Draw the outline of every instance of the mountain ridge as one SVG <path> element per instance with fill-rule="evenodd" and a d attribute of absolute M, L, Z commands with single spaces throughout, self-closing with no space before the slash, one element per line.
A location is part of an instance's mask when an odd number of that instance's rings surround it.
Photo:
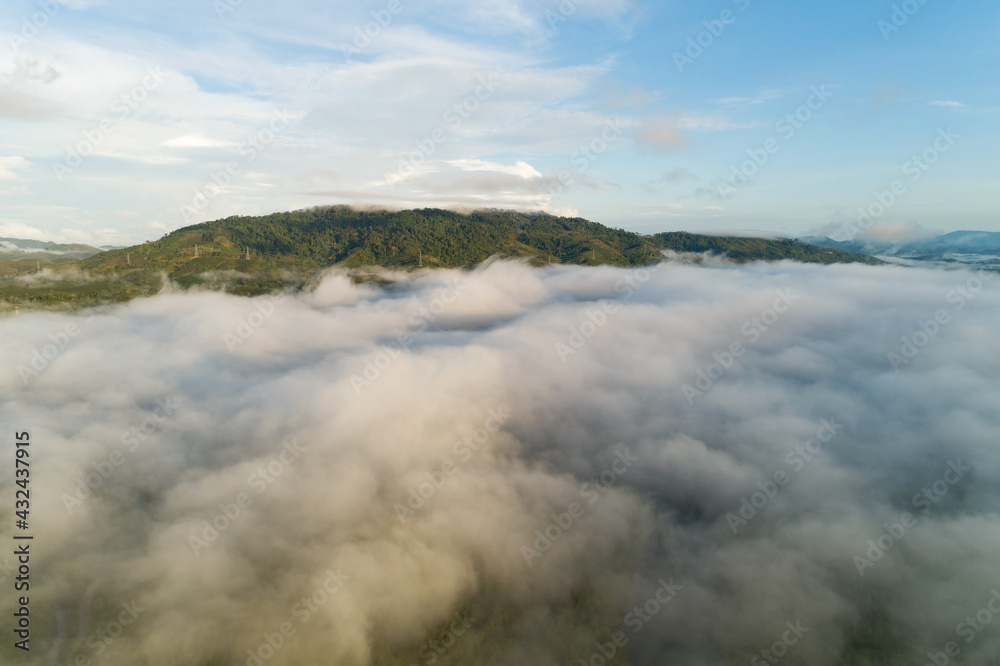
<path fill-rule="evenodd" d="M 376 266 L 404 270 L 435 267 L 469 269 L 493 257 L 518 258 L 539 266 L 555 263 L 636 267 L 663 260 L 660 250 L 673 250 L 699 262 L 707 252 L 722 255 L 735 262 L 790 260 L 830 264 L 848 262 L 883 263 L 869 256 L 805 244 L 797 240 L 730 236 L 709 236 L 680 232 L 642 235 L 583 219 L 503 210 L 482 210 L 465 213 L 436 209 L 395 211 L 358 210 L 345 206 L 330 206 L 255 217 L 237 216 L 190 225 L 143 244 L 103 251 L 78 261 L 53 265 L 49 275 L 34 262 L 0 262 L 0 273 L 9 277 L 0 281 L 0 303 L 79 307 L 126 300 L 155 293 L 164 285 L 164 277 L 184 289 L 199 286 L 244 295 L 255 295 L 288 288 L 303 288 L 320 271 L 335 265 L 351 271 Z"/>
<path fill-rule="evenodd" d="M 1000 232 L 960 230 L 929 238 L 899 242 L 884 241 L 871 239 L 855 239 L 844 241 L 837 241 L 827 237 L 804 237 L 799 240 L 818 246 L 881 257 L 891 257 L 905 260 L 992 266 L 1000 264 Z"/>
<path fill-rule="evenodd" d="M 7 259 L 15 259 L 29 258 L 33 260 L 64 261 L 85 259 L 100 253 L 102 249 L 83 244 L 75 243 L 64 244 L 51 241 L 42 241 L 30 239 L 7 237 L 0 237 L 0 258 Z"/>
<path fill-rule="evenodd" d="M 682 252 L 717 252 L 737 261 L 793 259 L 823 263 L 852 262 L 879 263 L 863 255 L 810 246 L 795 240 L 712 236 L 675 232 L 647 235 L 611 228 L 589 220 L 503 210 L 483 210 L 465 214 L 438 209 L 390 211 L 359 211 L 342 205 L 255 217 L 237 216 L 183 227 L 154 242 L 103 252 L 80 263 L 82 269 L 103 272 L 137 266 L 166 271 L 176 279 L 210 270 L 237 270 L 256 267 L 316 268 L 337 265 L 353 268 L 375 265 L 396 268 L 435 266 L 455 268 L 474 266 L 492 256 L 523 257 L 537 263 L 635 266 L 659 259 L 658 250 L 667 249 Z"/>

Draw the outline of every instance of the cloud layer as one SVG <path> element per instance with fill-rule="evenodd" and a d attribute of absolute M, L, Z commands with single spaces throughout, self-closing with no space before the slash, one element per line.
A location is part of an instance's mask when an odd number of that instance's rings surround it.
<path fill-rule="evenodd" d="M 954 641 L 970 663 L 981 663 L 1000 649 L 1000 637 L 980 619 L 981 632 L 968 625 L 1000 585 L 1000 511 L 998 283 L 972 273 L 858 266 L 666 264 L 654 271 L 557 267 L 544 270 L 499 261 L 473 272 L 387 273 L 388 288 L 331 273 L 306 294 L 249 300 L 216 293 L 173 293 L 81 315 L 23 314 L 0 320 L 1 414 L 8 431 L 32 431 L 33 662 L 4 642 L 0 655 L 17 663 L 70 663 L 79 655 L 103 664 L 256 664 L 604 663 L 661 664 L 767 663 L 762 650 L 788 664 L 839 664 L 850 654 L 913 664 Z M 13 497 L 12 456 L 0 461 L 0 496 Z M 0 616 L 10 618 L 16 602 L 4 593 Z M 0 538 L 9 539 L 13 517 L 7 513 Z"/>

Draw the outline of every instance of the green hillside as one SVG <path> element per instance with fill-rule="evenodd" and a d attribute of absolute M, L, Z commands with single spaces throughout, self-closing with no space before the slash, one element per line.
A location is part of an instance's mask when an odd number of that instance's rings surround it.
<path fill-rule="evenodd" d="M 343 205 L 256 217 L 234 217 L 185 227 L 149 243 L 106 251 L 79 261 L 49 265 L 55 276 L 31 275 L 38 267 L 35 262 L 0 262 L 5 279 L 0 279 L 0 303 L 75 307 L 129 299 L 157 292 L 165 276 L 184 287 L 205 284 L 247 296 L 303 284 L 319 269 L 334 265 L 350 268 L 377 266 L 406 269 L 421 267 L 472 267 L 495 255 L 524 258 L 537 265 L 560 263 L 590 265 L 641 266 L 660 259 L 659 249 L 693 253 L 713 251 L 738 262 L 787 259 L 824 263 L 851 262 L 879 263 L 870 257 L 789 240 L 707 236 L 677 232 L 645 236 L 580 219 L 497 210 L 478 211 L 467 215 L 438 209 L 400 211 L 358 211 Z"/>
<path fill-rule="evenodd" d="M 539 264 L 552 263 L 641 265 L 657 259 L 660 248 L 694 253 L 710 250 L 727 254 L 735 261 L 790 259 L 822 263 L 853 262 L 878 263 L 869 257 L 804 244 L 798 241 L 702 236 L 678 232 L 644 236 L 581 219 L 502 211 L 479 211 L 468 215 L 437 209 L 401 211 L 356 211 L 345 205 L 258 217 L 235 217 L 194 225 L 176 231 L 155 242 L 102 253 L 79 263 L 80 267 L 95 272 L 119 271 L 139 268 L 166 272 L 176 280 L 211 270 L 234 270 L 251 273 L 280 268 L 304 270 L 337 264 L 349 267 L 377 265 L 389 267 L 471 267 L 496 254 L 508 257 L 526 257 Z"/>
<path fill-rule="evenodd" d="M 658 248 L 684 252 L 700 253 L 710 251 L 725 255 L 731 260 L 738 263 L 753 261 L 776 261 L 784 259 L 790 259 L 811 263 L 853 263 L 857 262 L 875 265 L 883 263 L 867 255 L 823 248 L 793 239 L 769 239 L 745 237 L 697 235 L 685 232 L 666 232 L 649 237 Z"/>

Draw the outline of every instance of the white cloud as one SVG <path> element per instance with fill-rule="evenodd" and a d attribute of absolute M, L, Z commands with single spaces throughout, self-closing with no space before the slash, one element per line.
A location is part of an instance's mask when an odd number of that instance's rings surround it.
<path fill-rule="evenodd" d="M 31 163 L 22 157 L 18 156 L 0 156 L 0 180 L 20 178 L 20 175 L 16 172 L 25 170 L 31 167 Z"/>
<path fill-rule="evenodd" d="M 798 620 L 810 630 L 787 662 L 831 666 L 875 650 L 886 663 L 912 663 L 955 638 L 955 625 L 987 601 L 1000 541 L 1000 423 L 999 290 L 983 287 L 896 373 L 886 357 L 906 337 L 927 336 L 936 309 L 954 307 L 946 295 L 972 273 L 844 265 L 761 264 L 699 268 L 678 263 L 650 272 L 558 266 L 543 270 L 501 261 L 480 270 L 385 273 L 393 288 L 382 290 L 332 271 L 314 291 L 273 303 L 211 292 L 167 294 L 81 315 L 50 313 L 0 317 L 0 391 L 18 398 L 0 402 L 0 419 L 31 432 L 41 464 L 36 511 L 45 517 L 46 575 L 32 581 L 32 608 L 53 609 L 52 663 L 67 663 L 86 650 L 85 637 L 117 618 L 121 607 L 103 600 L 136 600 L 145 614 L 104 650 L 109 663 L 176 663 L 177 636 L 184 636 L 184 663 L 242 662 L 287 620 L 296 628 L 279 652 L 284 663 L 366 665 L 376 653 L 388 663 L 411 663 L 457 611 L 477 618 L 447 655 L 454 663 L 482 663 L 484 645 L 495 663 L 569 664 L 621 627 L 628 632 L 629 664 L 747 663 Z M 26 386 L 16 370 L 72 323 L 79 332 Z M 663 579 L 681 586 L 675 599 L 647 615 L 639 633 L 622 626 L 626 613 L 653 598 Z M 349 577 L 305 623 L 291 609 L 319 588 L 329 568 Z M 968 470 L 924 511 L 913 501 L 958 462 Z M 989 663 L 997 648 L 985 633 L 962 649 L 968 663 Z M 872 552 L 872 540 L 891 545 L 860 577 L 855 558 Z M 262 322 L 232 350 L 225 340 L 246 320 Z M 903 512 L 917 514 L 917 525 L 890 539 Z M 414 341 L 393 359 L 388 344 L 406 332 Z M 580 488 L 608 470 L 596 500 Z M 0 595 L 0 614 L 10 617 L 17 605 L 14 595 Z M 682 387 L 696 382 L 706 391 L 689 404 Z M 562 516 L 575 501 L 584 510 L 571 525 Z M 748 522 L 733 533 L 731 518 L 742 510 Z M 839 427 L 817 439 L 821 418 Z M 745 348 L 739 358 L 726 359 L 736 340 Z M 491 409 L 505 418 L 486 432 Z M 528 565 L 522 547 L 543 549 Z M 292 441 L 304 448 L 281 459 Z M 14 476 L 0 478 L 8 496 Z"/>
<path fill-rule="evenodd" d="M 20 222 L 0 219 L 0 236 L 11 238 L 18 238 L 32 240 L 49 240 L 44 232 L 30 225 Z"/>
<path fill-rule="evenodd" d="M 781 98 L 786 94 L 778 90 L 772 89 L 764 89 L 754 97 L 741 97 L 737 96 L 722 98 L 715 100 L 715 104 L 726 106 L 735 107 L 758 106 L 772 100 Z"/>
<path fill-rule="evenodd" d="M 70 185 L 53 191 L 44 181 L 31 181 L 25 200 L 42 198 L 115 221 L 141 239 L 151 219 L 171 229 L 185 221 L 178 211 L 227 161 L 248 159 L 236 147 L 265 129 L 274 109 L 289 108 L 296 120 L 265 150 L 256 151 L 238 179 L 204 207 L 202 220 L 238 213 L 266 212 L 339 201 L 342 193 L 377 202 L 534 207 L 547 203 L 548 194 L 538 191 L 544 157 L 567 162 L 570 155 L 599 135 L 609 118 L 585 98 L 614 66 L 614 58 L 556 66 L 531 43 L 546 39 L 545 11 L 558 11 L 559 2 L 456 3 L 451 0 L 430 6 L 408 5 L 362 54 L 345 61 L 336 46 L 371 19 L 370 9 L 349 3 L 306 5 L 294 20 L 245 2 L 220 22 L 209 5 L 181 4 L 182 16 L 199 15 L 211 40 L 179 40 L 178 15 L 151 4 L 146 8 L 165 28 L 148 34 L 117 30 L 96 41 L 83 31 L 66 31 L 56 23 L 32 40 L 32 61 L 27 64 L 0 56 L 0 78 L 7 71 L 2 102 L 24 147 L 17 150 L 46 172 L 71 158 L 68 150 L 81 147 L 90 154 L 63 180 Z M 459 190 L 450 194 L 438 182 L 407 179 L 395 193 L 380 185 L 438 127 L 448 135 L 413 175 L 426 176 L 445 169 Z M 623 20 L 635 10 L 631 2 L 579 2 L 569 21 Z M 150 67 L 160 67 L 164 81 L 125 114 L 112 110 L 112 104 L 140 86 Z M 258 49 L 258 40 L 311 49 L 313 56 L 286 61 Z M 501 34 L 523 34 L 526 41 L 470 39 L 491 21 Z M 342 175 L 338 183 L 310 183 L 316 171 L 332 167 Z M 108 120 L 115 126 L 95 144 L 87 138 Z M 271 187 L 250 187 L 250 170 L 260 173 Z M 455 105 L 467 103 L 476 109 L 454 114 Z M 484 96 L 482 78 L 497 84 Z M 452 22 L 453 29 L 442 29 L 441 21 Z M 502 165 L 473 167 L 478 161 Z"/>
<path fill-rule="evenodd" d="M 857 238 L 893 242 L 905 242 L 938 236 L 941 232 L 928 229 L 913 221 L 889 221 L 877 220 L 862 234 Z"/>
<path fill-rule="evenodd" d="M 517 176 L 524 179 L 532 179 L 541 178 L 542 174 L 529 164 L 523 161 L 518 161 L 513 165 L 508 165 L 477 159 L 464 159 L 462 160 L 454 160 L 447 163 L 458 168 L 463 171 L 487 171 Z"/>
<path fill-rule="evenodd" d="M 458 0 L 438 0 L 432 4 L 436 13 L 448 17 L 452 23 L 461 23 L 466 30 L 476 30 L 483 34 L 496 35 L 520 33 L 548 39 L 554 38 L 566 24 L 575 21 L 602 20 L 608 22 L 608 26 L 626 30 L 628 20 L 634 17 L 639 10 L 638 5 L 630 0 L 483 0 L 471 3 Z"/>
<path fill-rule="evenodd" d="M 752 121 L 741 123 L 734 122 L 724 117 L 716 115 L 706 115 L 695 113 L 685 113 L 679 115 L 676 121 L 676 126 L 680 129 L 688 130 L 717 132 L 757 128 L 767 125 L 760 121 Z"/>
<path fill-rule="evenodd" d="M 171 148 L 196 148 L 223 147 L 235 145 L 231 142 L 223 141 L 198 134 L 190 134 L 165 141 L 160 145 Z"/>

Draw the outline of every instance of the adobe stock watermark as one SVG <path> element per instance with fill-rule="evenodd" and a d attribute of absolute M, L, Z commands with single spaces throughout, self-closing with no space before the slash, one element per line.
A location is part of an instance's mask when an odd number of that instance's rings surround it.
<path fill-rule="evenodd" d="M 898 373 L 902 367 L 908 366 L 936 337 L 953 319 L 953 315 L 959 312 L 983 289 L 985 284 L 994 278 L 993 271 L 979 270 L 963 284 L 958 285 L 950 291 L 946 299 L 953 307 L 951 312 L 943 308 L 937 310 L 932 318 L 925 320 L 918 320 L 918 329 L 910 335 L 901 337 L 902 344 L 897 352 L 887 352 L 887 358 L 891 368 Z"/>
<path fill-rule="evenodd" d="M 414 176 L 419 167 L 435 155 L 440 146 L 448 142 L 452 135 L 456 131 L 479 110 L 482 104 L 491 98 L 504 81 L 504 77 L 494 71 L 478 77 L 476 86 L 472 92 L 446 110 L 442 115 L 444 125 L 436 127 L 425 138 L 414 141 L 416 148 L 401 158 L 395 173 L 384 173 L 384 185 L 394 192 L 397 183 Z"/>
<path fill-rule="evenodd" d="M 126 460 L 126 454 L 134 453 L 166 422 L 174 416 L 179 405 L 172 397 L 156 400 L 156 406 L 150 415 L 141 421 L 129 427 L 119 439 L 123 447 L 112 450 L 102 461 L 90 464 L 93 470 L 78 478 L 72 495 L 63 492 L 61 499 L 69 515 L 86 500 L 92 497 L 94 491 L 102 486 Z"/>
<path fill-rule="evenodd" d="M 888 41 L 892 33 L 898 32 L 929 0 L 905 0 L 899 4 L 893 4 L 891 13 L 888 19 L 879 19 L 877 25 L 882 35 L 884 41 Z"/>
<path fill-rule="evenodd" d="M 655 593 L 643 602 L 627 612 L 623 620 L 624 624 L 632 629 L 632 634 L 637 634 L 663 610 L 677 595 L 683 589 L 683 585 L 675 584 L 672 578 L 668 581 L 660 578 Z M 579 666 L 605 666 L 610 663 L 629 642 L 629 638 L 624 631 L 617 631 L 612 634 L 610 641 L 606 642 L 597 641 L 594 646 L 594 650 L 589 657 L 578 659 Z"/>
<path fill-rule="evenodd" d="M 683 588 L 683 585 L 675 584 L 672 578 L 668 580 L 659 579 L 659 585 L 654 594 L 639 606 L 634 607 L 624 616 L 623 621 L 625 625 L 632 629 L 633 634 L 639 633 L 654 617 L 658 615 L 665 606 L 672 601 Z"/>
<path fill-rule="evenodd" d="M 975 614 L 968 616 L 956 626 L 955 633 L 964 640 L 966 646 L 972 643 L 985 628 L 991 624 L 994 618 L 1000 615 L 1000 590 L 995 588 L 991 590 L 991 596 Z M 961 655 L 962 649 L 957 641 L 948 641 L 940 652 L 927 652 L 929 661 L 924 666 L 949 666 L 953 660 Z"/>
<path fill-rule="evenodd" d="M 901 179 L 895 179 L 886 190 L 878 190 L 873 193 L 875 200 L 867 206 L 858 209 L 856 220 L 844 226 L 842 236 L 837 240 L 852 240 L 866 231 L 904 196 L 908 191 L 907 184 Z M 904 176 L 909 176 L 910 183 L 916 183 L 952 148 L 960 137 L 950 127 L 946 129 L 939 129 L 937 138 L 920 154 L 914 155 L 902 165 L 901 169 Z"/>
<path fill-rule="evenodd" d="M 693 405 L 695 400 L 711 390 L 715 384 L 746 352 L 749 345 L 756 344 L 761 338 L 779 319 L 781 315 L 787 313 L 801 297 L 788 288 L 776 290 L 777 297 L 769 308 L 765 309 L 759 316 L 750 317 L 740 328 L 741 333 L 747 340 L 746 344 L 739 340 L 733 341 L 726 350 L 713 353 L 714 362 L 697 371 L 693 384 L 686 384 L 681 388 L 689 406 Z"/>
<path fill-rule="evenodd" d="M 49 367 L 70 345 L 73 339 L 80 335 L 85 325 L 93 321 L 96 315 L 92 314 L 83 321 L 83 326 L 78 325 L 75 321 L 65 325 L 62 331 L 57 331 L 48 335 L 49 342 L 42 345 L 41 349 L 36 347 L 32 349 L 31 359 L 28 365 L 22 364 L 18 366 L 17 371 L 22 381 L 23 386 L 28 386 L 33 379 L 37 377 Z"/>
<path fill-rule="evenodd" d="M 555 343 L 555 351 L 562 362 L 566 363 L 569 356 L 577 353 L 606 325 L 611 317 L 619 312 L 619 306 L 616 302 L 608 300 L 601 300 L 598 308 L 586 310 L 585 316 L 578 325 L 569 327 L 569 334 L 565 341 Z M 621 300 L 627 302 L 652 279 L 653 273 L 659 270 L 662 264 L 658 263 L 649 268 L 640 268 L 629 272 L 615 284 L 614 290 Z"/>
<path fill-rule="evenodd" d="M 816 435 L 787 453 L 785 461 L 791 468 L 790 472 L 783 469 L 776 470 L 770 479 L 756 484 L 759 490 L 746 497 L 741 498 L 740 507 L 733 512 L 726 514 L 726 519 L 734 535 L 738 534 L 739 528 L 744 527 L 776 497 L 782 488 L 788 485 L 795 476 L 805 468 L 807 463 L 819 454 L 824 444 L 830 443 L 845 426 L 836 422 L 836 418 L 831 416 L 829 420 L 821 419 Z"/>
<path fill-rule="evenodd" d="M 230 14 L 244 4 L 245 0 L 214 0 L 213 7 L 219 20 L 224 21 L 227 14 Z"/>
<path fill-rule="evenodd" d="M 649 268 L 641 268 L 630 272 L 615 284 L 614 290 L 621 300 L 626 302 L 631 301 L 635 294 L 643 288 L 651 279 L 654 273 L 658 271 L 663 264 L 658 262 Z M 662 255 L 658 255 L 662 260 Z"/>
<path fill-rule="evenodd" d="M 918 525 L 917 517 L 909 512 L 904 512 L 896 522 L 883 524 L 883 533 L 875 539 L 869 539 L 866 543 L 867 549 L 863 555 L 855 555 L 853 561 L 860 576 L 864 577 L 866 569 L 870 568 L 883 559 L 905 535 L 907 531 Z M 948 466 L 941 478 L 912 497 L 911 503 L 914 508 L 919 510 L 921 514 L 926 515 L 949 493 L 950 489 L 960 482 L 972 468 L 963 464 L 960 458 L 956 461 L 948 461 Z"/>
<path fill-rule="evenodd" d="M 252 505 L 254 497 L 246 492 L 241 492 L 236 495 L 232 502 L 219 504 L 219 512 L 209 521 L 202 521 L 200 536 L 196 534 L 189 535 L 189 543 L 195 555 L 200 557 L 201 551 L 209 547 L 242 516 L 247 508 Z M 296 438 L 282 442 L 282 452 L 268 461 L 266 465 L 257 468 L 247 479 L 247 485 L 254 489 L 257 495 L 264 493 L 307 449 L 299 444 Z"/>
<path fill-rule="evenodd" d="M 106 137 L 110 134 L 136 110 L 163 81 L 163 74 L 159 66 L 147 68 L 147 74 L 140 83 L 116 99 L 110 108 L 111 115 L 103 117 L 92 129 L 83 132 L 83 139 L 72 146 L 66 146 L 66 154 L 63 162 L 53 162 L 52 169 L 59 182 L 78 168 L 102 144 Z"/>
<path fill-rule="evenodd" d="M 594 504 L 616 484 L 619 478 L 626 474 L 639 459 L 630 452 L 622 443 L 616 450 L 614 462 L 597 476 L 581 485 L 579 492 L 581 498 L 586 500 L 586 506 L 579 502 L 571 502 L 563 513 L 550 513 L 552 521 L 542 530 L 534 530 L 535 540 L 531 545 L 523 545 L 520 550 L 528 566 L 533 566 L 533 560 L 550 550 L 559 539 L 584 517 L 587 507 Z"/>
<path fill-rule="evenodd" d="M 141 613 L 146 612 L 145 608 L 139 606 L 137 601 L 133 599 L 130 603 L 120 603 L 122 609 L 115 618 L 87 637 L 85 644 L 93 653 L 94 658 L 100 657 L 116 640 L 124 634 L 126 628 L 135 623 Z M 85 653 L 77 653 L 71 663 L 75 666 L 88 666 L 101 662 L 95 661 Z"/>
<path fill-rule="evenodd" d="M 774 128 L 779 137 L 771 137 L 765 140 L 760 147 L 747 150 L 748 159 L 731 169 L 729 180 L 719 182 L 716 187 L 717 196 L 724 199 L 731 196 L 747 185 L 750 181 L 782 148 L 782 141 L 790 141 L 827 103 L 835 95 L 823 85 L 811 87 L 809 98 L 793 112 L 787 114 L 775 123 Z"/>
<path fill-rule="evenodd" d="M 457 639 L 465 634 L 477 619 L 469 616 L 468 612 L 463 613 L 455 612 L 452 616 L 452 621 L 447 628 L 439 636 L 424 643 L 418 651 L 420 663 L 412 663 L 408 666 L 421 666 L 421 663 L 431 665 L 439 661 L 454 645 Z"/>
<path fill-rule="evenodd" d="M 811 629 L 802 625 L 801 620 L 797 619 L 794 623 L 790 621 L 785 623 L 786 630 L 779 639 L 766 648 L 760 651 L 759 655 L 753 656 L 750 661 L 752 666 L 761 666 L 765 664 L 775 664 L 788 654 L 789 650 L 799 642 Z"/>
<path fill-rule="evenodd" d="M 566 363 L 569 356 L 574 355 L 586 345 L 587 341 L 596 335 L 598 331 L 608 323 L 609 317 L 619 312 L 619 305 L 609 300 L 601 300 L 598 308 L 588 309 L 585 313 L 585 317 L 578 325 L 569 327 L 569 334 L 565 342 L 558 342 L 554 345 L 556 353 L 562 362 Z"/>
<path fill-rule="evenodd" d="M 221 170 L 210 172 L 208 180 L 202 187 L 194 190 L 190 205 L 182 205 L 179 211 L 185 223 L 190 224 L 197 221 L 211 202 L 221 194 L 245 168 L 254 162 L 259 155 L 266 150 L 291 123 L 290 113 L 286 109 L 274 113 L 266 126 L 240 143 L 237 148 L 237 154 L 243 159 L 228 161 Z"/>
<path fill-rule="evenodd" d="M 421 307 L 409 320 L 410 329 L 398 334 L 395 342 L 391 342 L 372 357 L 365 357 L 365 369 L 359 374 L 352 374 L 350 378 L 351 385 L 356 395 L 360 395 L 364 389 L 368 388 L 382 376 L 392 364 L 397 359 L 415 343 L 416 336 L 426 331 L 430 325 L 446 311 L 448 306 L 456 302 L 464 293 L 467 286 L 456 278 L 448 282 L 446 287 L 439 289 L 434 297 L 426 307 Z"/>
<path fill-rule="evenodd" d="M 606 122 L 599 135 L 591 139 L 588 143 L 579 145 L 571 156 L 569 161 L 573 168 L 563 168 L 556 174 L 555 179 L 547 179 L 543 181 L 546 193 L 539 197 L 537 204 L 541 209 L 553 198 L 560 196 L 574 183 L 579 175 L 587 172 L 595 162 L 618 142 L 624 132 L 623 122 L 619 117 Z"/>
<path fill-rule="evenodd" d="M 400 522 L 404 524 L 423 508 L 426 504 L 448 480 L 458 472 L 462 464 L 468 463 L 490 440 L 493 434 L 499 431 L 511 416 L 509 408 L 504 404 L 497 408 L 488 410 L 488 416 L 482 425 L 453 445 L 452 453 L 459 462 L 450 457 L 446 458 L 439 466 L 423 476 L 427 480 L 409 488 L 405 506 L 398 502 L 393 507 Z"/>
<path fill-rule="evenodd" d="M 347 61 L 351 62 L 351 55 L 360 55 L 379 38 L 382 34 L 391 24 L 396 17 L 403 12 L 404 8 L 401 0 L 389 0 L 384 9 L 370 11 L 373 20 L 354 28 L 354 38 L 350 44 L 341 41 L 338 47 Z"/>
<path fill-rule="evenodd" d="M 728 27 L 736 23 L 739 15 L 731 9 L 724 9 L 717 19 L 703 21 L 704 28 L 694 36 L 688 38 L 686 47 L 681 51 L 674 51 L 672 55 L 674 63 L 679 73 L 683 74 L 686 68 L 693 64 L 698 59 L 721 37 Z M 737 6 L 740 11 L 746 11 L 750 6 L 752 0 L 732 0 L 733 4 Z"/>
<path fill-rule="evenodd" d="M 559 12 L 555 12 L 550 9 L 545 10 L 545 18 L 548 26 L 547 37 L 555 37 L 560 34 L 559 29 L 560 24 L 564 23 L 571 19 L 577 12 L 580 5 L 588 1 L 586 0 L 561 0 L 557 8 Z"/>
<path fill-rule="evenodd" d="M 54 17 L 59 14 L 62 8 L 70 4 L 71 0 L 37 0 L 37 4 L 41 11 L 34 12 L 31 16 L 23 16 L 19 33 L 8 32 L 8 41 L 16 56 L 20 56 L 20 47 L 25 45 L 46 28 Z"/>
<path fill-rule="evenodd" d="M 325 577 L 312 592 L 301 598 L 290 610 L 292 619 L 281 622 L 272 632 L 266 632 L 261 635 L 264 640 L 255 648 L 247 649 L 245 666 L 261 666 L 270 661 L 289 640 L 297 634 L 298 628 L 295 623 L 301 626 L 309 622 L 323 607 L 327 605 L 332 597 L 343 589 L 351 579 L 351 576 L 341 573 L 340 567 L 325 570 Z"/>
<path fill-rule="evenodd" d="M 276 295 L 255 298 L 254 309 L 246 317 L 239 319 L 233 332 L 227 332 L 223 334 L 223 341 L 231 353 L 239 347 L 250 339 L 276 311 L 277 307 L 288 297 L 283 291 Z"/>

